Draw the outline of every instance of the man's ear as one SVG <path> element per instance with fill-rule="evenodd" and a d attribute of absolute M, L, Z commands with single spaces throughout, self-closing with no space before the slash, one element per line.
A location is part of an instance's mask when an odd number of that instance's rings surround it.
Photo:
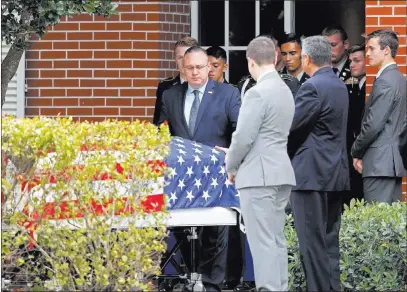
<path fill-rule="evenodd" d="M 349 41 L 347 40 L 345 40 L 344 43 L 344 47 L 347 51 L 349 49 L 350 45 Z"/>
<path fill-rule="evenodd" d="M 226 72 L 228 68 L 228 64 L 224 64 L 223 68 L 223 72 Z"/>

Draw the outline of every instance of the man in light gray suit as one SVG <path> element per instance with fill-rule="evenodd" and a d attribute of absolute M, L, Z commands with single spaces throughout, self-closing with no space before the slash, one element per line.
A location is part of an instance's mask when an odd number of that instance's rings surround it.
<path fill-rule="evenodd" d="M 256 287 L 258 291 L 288 291 L 288 257 L 285 239 L 283 232 L 285 223 L 285 210 L 292 187 L 295 183 L 295 175 L 287 151 L 287 140 L 295 109 L 293 97 L 290 89 L 280 77 L 275 68 L 276 53 L 273 41 L 266 37 L 256 37 L 248 46 L 246 55 L 251 76 L 256 80 L 257 84 L 245 93 L 236 129 L 232 136 L 232 141 L 226 157 L 226 167 L 230 179 L 240 192 L 241 209 L 245 224 L 249 243 L 253 258 Z"/>
<path fill-rule="evenodd" d="M 406 79 L 399 71 L 394 60 L 399 46 L 398 38 L 393 30 L 379 30 L 367 35 L 367 55 L 370 66 L 380 67 L 367 102 L 362 120 L 361 130 L 352 147 L 351 152 L 355 169 L 362 173 L 365 198 L 368 202 L 377 201 L 391 203 L 401 199 L 401 191 L 402 177 L 406 175 L 399 149 L 399 134 L 406 116 Z"/>

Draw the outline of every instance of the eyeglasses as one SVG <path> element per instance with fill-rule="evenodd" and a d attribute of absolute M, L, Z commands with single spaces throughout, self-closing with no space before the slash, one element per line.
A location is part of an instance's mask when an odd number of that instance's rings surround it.
<path fill-rule="evenodd" d="M 184 68 L 188 71 L 193 72 L 195 68 L 196 69 L 198 70 L 196 71 L 199 71 L 208 66 L 208 63 L 207 65 L 203 65 L 189 66 L 185 66 Z"/>

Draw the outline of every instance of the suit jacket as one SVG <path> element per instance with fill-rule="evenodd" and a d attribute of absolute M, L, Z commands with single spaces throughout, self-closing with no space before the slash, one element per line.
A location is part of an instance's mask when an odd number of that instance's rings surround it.
<path fill-rule="evenodd" d="M 351 148 L 356 138 L 360 133 L 361 129 L 361 125 L 365 103 L 365 99 L 366 94 L 365 87 L 366 83 L 363 84 L 362 88 L 359 88 L 359 84 L 347 84 L 347 88 L 349 93 L 349 99 L 348 122 L 348 130 L 347 141 L 349 156 L 350 154 Z"/>
<path fill-rule="evenodd" d="M 225 147 L 229 147 L 231 139 L 231 135 L 236 127 L 238 117 L 240 108 L 238 89 L 226 84 L 217 82 L 209 79 L 199 109 L 194 134 L 191 136 L 188 129 L 188 125 L 184 113 L 184 109 L 187 86 L 187 84 L 177 85 L 164 92 L 163 95 L 161 113 L 159 123 L 168 122 L 170 130 L 172 136 L 177 136 L 198 142 L 211 147 L 218 146 Z"/>
<path fill-rule="evenodd" d="M 168 78 L 160 81 L 157 88 L 156 93 L 156 100 L 154 113 L 153 120 L 153 124 L 158 124 L 161 112 L 162 102 L 162 96 L 164 91 L 172 87 L 173 86 L 180 84 L 181 80 L 180 79 L 180 75 L 178 74 L 177 76 Z"/>
<path fill-rule="evenodd" d="M 362 177 L 368 177 L 384 176 L 391 177 L 401 177 L 405 175 L 405 171 L 398 148 L 399 145 L 398 136 L 401 130 L 403 122 L 406 116 L 406 80 L 395 64 L 387 67 L 375 81 L 373 87 L 366 104 L 362 120 L 361 131 L 354 143 L 351 151 L 352 157 L 362 159 L 363 161 L 363 166 Z"/>
<path fill-rule="evenodd" d="M 325 67 L 320 69 L 300 87 L 295 100 L 295 114 L 288 142 L 288 149 L 296 176 L 297 184 L 294 190 L 333 191 L 342 191 L 350 189 L 348 158 L 346 146 L 347 122 L 349 99 L 345 84 L 335 75 L 331 68 Z"/>
<path fill-rule="evenodd" d="M 288 87 L 279 76 L 277 72 L 270 72 L 263 76 L 255 86 L 248 90 L 244 97 L 239 119 L 236 130 L 233 134 L 232 138 L 232 142 L 226 157 L 226 165 L 227 171 L 235 175 L 237 189 L 249 187 L 259 187 L 281 185 L 295 185 L 295 176 L 287 152 L 287 140 L 291 124 L 294 114 L 294 102 L 292 94 Z"/>
<path fill-rule="evenodd" d="M 399 148 L 400 154 L 402 158 L 405 170 L 406 168 L 407 170 L 407 118 L 406 118 L 403 125 L 402 129 L 399 136 Z"/>

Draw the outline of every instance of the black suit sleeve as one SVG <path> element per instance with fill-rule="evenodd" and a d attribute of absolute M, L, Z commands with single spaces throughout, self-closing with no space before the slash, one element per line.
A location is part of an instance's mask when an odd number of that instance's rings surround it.
<path fill-rule="evenodd" d="M 399 149 L 401 157 L 402 157 L 404 167 L 407 171 L 407 118 L 406 118 L 403 125 L 402 129 L 399 135 Z"/>
<path fill-rule="evenodd" d="M 162 82 L 161 81 L 158 85 L 156 92 L 156 100 L 154 113 L 153 120 L 153 124 L 158 125 L 160 118 L 162 103 L 162 96 L 165 89 Z"/>
<path fill-rule="evenodd" d="M 160 104 L 160 111 L 158 119 L 156 125 L 159 126 L 164 122 L 167 121 L 168 123 L 168 111 L 167 106 L 168 98 L 167 100 L 168 91 L 162 93 L 162 98 Z"/>
<path fill-rule="evenodd" d="M 366 118 L 363 120 L 360 133 L 356 139 L 352 147 L 351 152 L 352 157 L 362 159 L 363 156 L 368 147 L 376 140 L 378 136 L 384 129 L 386 121 L 395 105 L 394 98 L 396 95 L 392 87 L 384 80 L 380 78 L 376 80 L 377 91 L 376 89 L 377 95 L 371 97 L 372 99 L 369 108 L 366 108 Z"/>
<path fill-rule="evenodd" d="M 298 149 L 306 139 L 310 133 L 313 127 L 319 116 L 321 109 L 321 102 L 318 96 L 317 91 L 315 87 L 312 83 L 304 83 L 300 88 L 295 98 L 295 112 L 294 117 L 290 131 L 287 148 L 289 153 L 290 157 L 294 156 Z"/>
<path fill-rule="evenodd" d="M 228 116 L 231 128 L 232 133 L 236 130 L 237 122 L 239 114 L 240 108 L 240 93 L 238 89 L 236 88 L 234 88 L 229 105 L 228 114 Z"/>

